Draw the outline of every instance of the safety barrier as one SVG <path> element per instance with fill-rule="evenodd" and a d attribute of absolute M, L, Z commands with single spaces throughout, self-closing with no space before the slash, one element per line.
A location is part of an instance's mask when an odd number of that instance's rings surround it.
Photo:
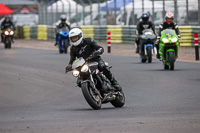
<path fill-rule="evenodd" d="M 94 27 L 92 26 L 83 26 L 81 27 L 80 27 L 83 32 L 83 36 L 85 37 L 89 37 L 94 38 Z"/>
<path fill-rule="evenodd" d="M 38 37 L 37 35 L 38 40 L 47 40 L 48 36 L 47 35 L 47 25 L 38 25 L 38 35 L 37 33 Z"/>
<path fill-rule="evenodd" d="M 107 32 L 110 32 L 111 34 L 111 42 L 114 43 L 122 43 L 123 42 L 122 37 L 122 26 L 108 25 L 107 28 Z"/>
<path fill-rule="evenodd" d="M 200 34 L 200 27 L 198 26 L 179 26 L 179 29 L 181 33 L 181 38 L 180 42 L 181 46 L 193 46 L 194 44 L 194 35 L 195 33 Z M 200 39 L 199 37 L 198 39 Z"/>
<path fill-rule="evenodd" d="M 133 44 L 135 43 L 136 33 L 136 27 L 135 25 L 131 26 L 116 26 L 118 25 L 98 26 L 89 25 L 87 26 L 81 26 L 80 28 L 82 29 L 84 38 L 85 37 L 90 37 L 99 42 L 106 42 L 107 40 L 107 32 L 111 32 L 111 42 L 114 43 L 126 43 Z M 18 38 L 30 39 L 47 40 L 54 40 L 55 38 L 55 27 L 51 26 L 43 25 L 40 25 L 32 27 L 28 26 L 18 27 L 17 28 L 15 36 Z M 195 33 L 199 34 L 199 40 L 200 38 L 200 26 L 179 26 L 179 27 L 181 34 L 180 46 L 193 46 L 194 44 L 194 33 Z M 156 27 L 156 30 L 158 30 L 158 27 Z"/>
<path fill-rule="evenodd" d="M 24 39 L 29 40 L 30 40 L 30 26 L 25 26 L 23 27 Z"/>

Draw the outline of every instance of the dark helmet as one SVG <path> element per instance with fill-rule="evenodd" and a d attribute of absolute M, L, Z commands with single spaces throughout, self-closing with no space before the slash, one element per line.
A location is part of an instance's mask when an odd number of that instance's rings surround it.
<path fill-rule="evenodd" d="M 61 15 L 61 17 L 60 18 L 62 22 L 65 22 L 66 20 L 66 15 Z"/>
<path fill-rule="evenodd" d="M 145 13 L 147 12 L 143 13 L 142 13 L 141 17 L 143 21 L 148 21 L 149 19 L 149 13 Z"/>
<path fill-rule="evenodd" d="M 5 16 L 5 21 L 8 22 L 10 21 L 10 16 Z"/>

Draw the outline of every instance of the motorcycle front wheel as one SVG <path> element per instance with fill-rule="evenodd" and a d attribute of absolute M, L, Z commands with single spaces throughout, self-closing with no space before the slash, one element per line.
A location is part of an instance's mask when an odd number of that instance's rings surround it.
<path fill-rule="evenodd" d="M 170 70 L 174 70 L 174 66 L 175 58 L 175 53 L 172 51 L 171 51 L 167 54 L 169 54 L 169 65 L 170 63 L 169 68 Z"/>
<path fill-rule="evenodd" d="M 91 87 L 88 82 L 86 82 L 81 85 L 82 92 L 84 96 L 84 97 L 89 105 L 94 109 L 96 110 L 101 108 L 102 102 L 101 103 L 101 99 L 98 94 L 97 96 L 93 91 Z"/>
<path fill-rule="evenodd" d="M 64 53 L 66 53 L 67 55 L 69 44 L 68 46 L 68 41 L 67 40 L 63 40 Z"/>
<path fill-rule="evenodd" d="M 149 45 L 147 48 L 147 51 L 148 63 L 151 63 L 152 61 L 152 49 Z"/>

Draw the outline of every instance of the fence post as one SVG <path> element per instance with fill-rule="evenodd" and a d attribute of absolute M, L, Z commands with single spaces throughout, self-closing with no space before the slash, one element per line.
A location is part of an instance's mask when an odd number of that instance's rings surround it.
<path fill-rule="evenodd" d="M 194 41 L 195 51 L 195 55 L 197 56 L 195 56 L 197 61 L 198 59 L 199 61 L 199 48 L 198 35 L 196 32 L 194 35 Z"/>
<path fill-rule="evenodd" d="M 108 32 L 107 35 L 107 43 L 108 53 L 111 53 L 111 32 Z"/>

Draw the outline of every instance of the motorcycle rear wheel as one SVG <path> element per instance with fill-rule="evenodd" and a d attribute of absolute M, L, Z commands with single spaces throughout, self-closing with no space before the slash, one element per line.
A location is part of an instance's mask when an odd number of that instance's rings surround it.
<path fill-rule="evenodd" d="M 116 99 L 115 100 L 110 102 L 114 107 L 123 107 L 125 103 L 125 97 L 123 91 L 120 91 L 118 95 L 116 95 Z"/>
<path fill-rule="evenodd" d="M 84 97 L 89 105 L 94 109 L 96 110 L 101 108 L 102 102 L 101 103 L 101 98 L 97 95 L 95 95 L 93 91 L 92 90 L 92 89 L 87 81 L 85 84 L 84 82 L 81 86 L 82 92 L 84 96 Z"/>

